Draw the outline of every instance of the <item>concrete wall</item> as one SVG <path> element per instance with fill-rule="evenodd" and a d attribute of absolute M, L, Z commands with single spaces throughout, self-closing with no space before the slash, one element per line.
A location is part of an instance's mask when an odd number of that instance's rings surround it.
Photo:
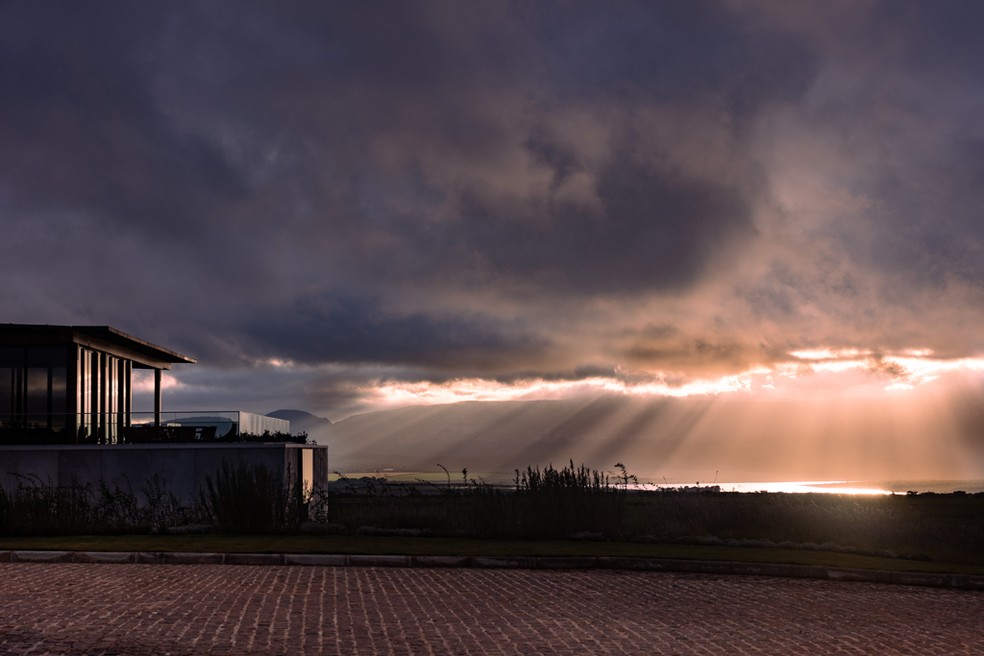
<path fill-rule="evenodd" d="M 314 462 L 313 482 L 323 484 L 327 482 L 327 446 L 272 443 L 234 444 L 148 444 L 97 446 L 75 446 L 49 445 L 0 447 L 0 485 L 9 492 L 14 491 L 22 480 L 18 475 L 36 477 L 44 484 L 67 486 L 73 483 L 90 484 L 95 488 L 100 481 L 126 488 L 128 482 L 140 500 L 144 500 L 141 490 L 156 474 L 184 504 L 195 500 L 207 477 L 214 477 L 224 461 L 234 464 L 238 462 L 301 475 L 302 450 L 311 450 Z"/>

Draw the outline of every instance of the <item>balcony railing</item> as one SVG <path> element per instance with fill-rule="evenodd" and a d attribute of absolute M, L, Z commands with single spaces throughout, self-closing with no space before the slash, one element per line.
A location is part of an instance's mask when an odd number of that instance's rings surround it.
<path fill-rule="evenodd" d="M 304 442 L 304 436 L 292 436 L 289 431 L 289 422 L 242 411 L 208 411 L 171 412 L 85 413 L 30 415 L 0 415 L 0 444 L 15 445 L 50 444 L 75 444 L 86 445 L 109 444 L 183 443 L 265 441 L 279 441 Z"/>

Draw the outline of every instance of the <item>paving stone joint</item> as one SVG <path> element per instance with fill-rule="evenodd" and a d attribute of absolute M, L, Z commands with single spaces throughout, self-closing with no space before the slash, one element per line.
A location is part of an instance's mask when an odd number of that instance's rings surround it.
<path fill-rule="evenodd" d="M 806 578 L 822 569 L 745 564 L 731 568 L 721 564 L 631 559 L 418 557 L 282 554 L 284 564 L 273 564 L 279 554 L 201 554 L 179 558 L 165 553 L 56 552 L 12 552 L 0 568 L 0 654 L 42 656 L 171 656 L 216 655 L 435 656 L 451 654 L 482 656 L 731 655 L 735 656 L 841 654 L 980 656 L 984 622 L 984 593 L 857 581 L 858 573 L 843 571 L 839 581 Z M 929 578 L 887 575 L 886 582 L 947 582 L 946 574 Z M 513 562 L 532 567 L 503 567 Z M 681 571 L 692 566 L 702 573 Z"/>
<path fill-rule="evenodd" d="M 127 552 L 36 550 L 0 550 L 0 563 L 47 563 L 213 565 L 269 565 L 356 567 L 519 569 L 596 569 L 713 574 L 720 575 L 748 575 L 907 585 L 984 591 L 984 575 L 876 570 L 785 564 L 623 557 L 545 556 L 540 557 L 522 556 L 513 557 L 371 554 L 286 554 L 195 552 Z"/>

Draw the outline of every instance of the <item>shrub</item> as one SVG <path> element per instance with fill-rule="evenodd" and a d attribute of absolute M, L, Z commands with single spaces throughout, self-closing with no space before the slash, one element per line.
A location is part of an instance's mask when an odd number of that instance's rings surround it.
<path fill-rule="evenodd" d="M 219 530 L 227 532 L 250 533 L 270 533 L 298 528 L 302 519 L 302 506 L 301 491 L 289 482 L 292 478 L 288 473 L 286 480 L 282 472 L 262 465 L 248 465 L 241 461 L 234 465 L 224 462 L 213 478 L 207 475 L 205 488 L 201 493 L 201 504 Z"/>
<path fill-rule="evenodd" d="M 587 468 L 583 464 L 577 468 L 572 461 L 559 470 L 550 465 L 543 469 L 528 467 L 525 472 L 515 471 L 512 511 L 513 532 L 523 537 L 536 538 L 557 538 L 580 534 L 599 534 L 612 537 L 622 532 L 626 493 L 629 480 L 634 480 L 620 463 L 616 466 L 622 471 L 622 476 L 614 479 L 604 472 Z"/>
<path fill-rule="evenodd" d="M 18 476 L 18 485 L 11 495 L 3 494 L 3 522 L 0 526 L 0 530 L 7 534 L 48 534 L 80 532 L 93 526 L 94 517 L 90 486 L 74 483 L 62 487 L 43 482 L 37 475 L 26 476 Z"/>

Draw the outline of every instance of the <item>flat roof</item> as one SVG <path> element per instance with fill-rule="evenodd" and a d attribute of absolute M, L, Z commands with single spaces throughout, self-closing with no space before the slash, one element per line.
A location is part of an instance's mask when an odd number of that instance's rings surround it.
<path fill-rule="evenodd" d="M 11 324 L 0 324 L 0 345 L 46 346 L 75 343 L 103 351 L 114 352 L 141 365 L 156 368 L 169 368 L 169 364 L 195 364 L 198 360 L 133 336 L 111 326 L 69 326 L 57 325 Z"/>

